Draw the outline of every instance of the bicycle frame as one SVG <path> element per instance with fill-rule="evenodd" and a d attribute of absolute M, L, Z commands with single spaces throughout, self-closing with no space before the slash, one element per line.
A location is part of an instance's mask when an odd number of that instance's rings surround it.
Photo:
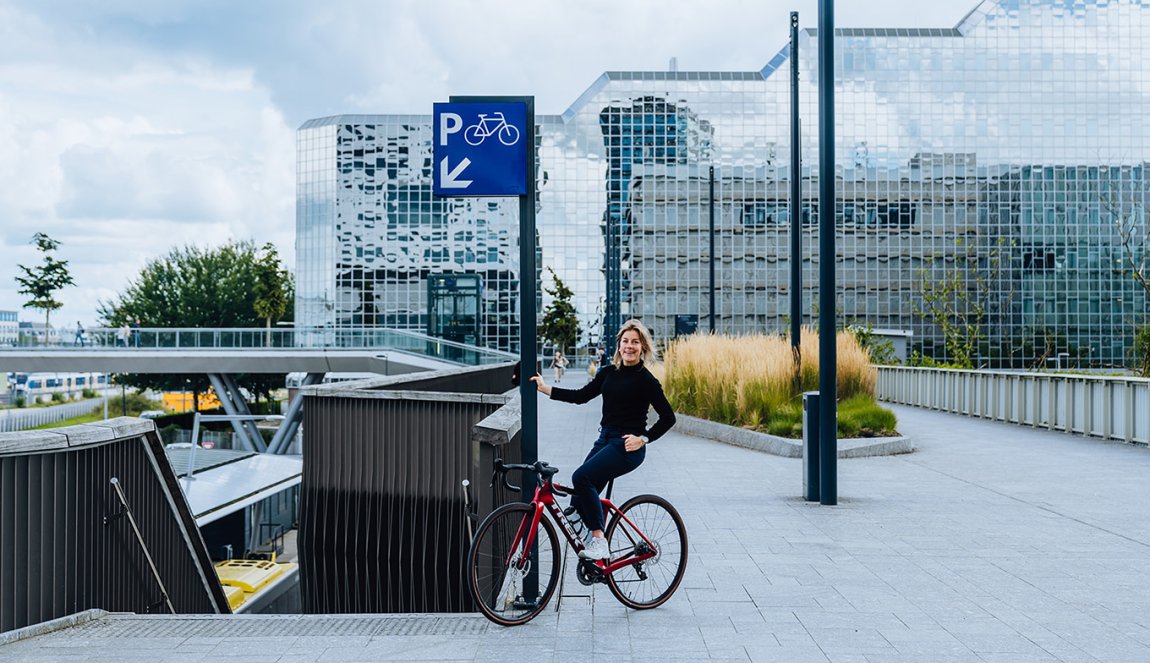
<path fill-rule="evenodd" d="M 491 115 L 485 114 L 480 114 L 477 126 L 481 136 L 485 138 L 495 135 L 502 127 L 507 126 L 507 122 L 502 112 L 496 112 Z"/>
<path fill-rule="evenodd" d="M 568 543 L 577 553 L 585 548 L 581 539 L 573 530 L 566 517 L 564 517 L 555 499 L 555 489 L 564 494 L 570 494 L 573 489 L 547 480 L 541 485 L 537 486 L 531 504 L 533 510 L 529 525 L 527 517 L 521 522 L 509 551 L 505 564 L 510 565 L 518 551 L 528 551 L 533 548 L 540 523 L 545 511 L 550 514 L 552 519 L 563 533 Z M 623 567 L 643 562 L 656 556 L 658 552 L 656 547 L 638 527 L 607 498 L 601 498 L 605 521 L 609 514 L 619 514 L 625 526 L 617 530 L 624 533 L 633 545 L 631 551 L 616 560 L 597 560 L 592 563 L 606 576 Z M 637 543 L 636 537 L 640 538 L 647 548 L 646 552 L 636 553 Z M 520 569 L 530 555 L 521 555 L 516 567 Z"/>

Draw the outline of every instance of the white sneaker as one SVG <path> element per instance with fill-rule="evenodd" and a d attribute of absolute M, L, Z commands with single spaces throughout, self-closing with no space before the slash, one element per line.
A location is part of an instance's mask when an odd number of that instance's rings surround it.
<path fill-rule="evenodd" d="M 579 553 L 580 558 L 591 560 L 601 560 L 610 558 L 610 549 L 608 543 L 605 538 L 596 537 L 592 537 L 586 548 Z"/>

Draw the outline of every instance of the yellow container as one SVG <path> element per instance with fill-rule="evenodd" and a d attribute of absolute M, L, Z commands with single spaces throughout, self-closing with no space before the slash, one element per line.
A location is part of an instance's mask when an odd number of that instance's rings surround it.
<path fill-rule="evenodd" d="M 219 562 L 215 565 L 221 583 L 226 586 L 236 587 L 246 592 L 255 593 L 284 573 L 288 566 L 267 561 L 259 560 L 243 560 L 236 559 Z"/>
<path fill-rule="evenodd" d="M 246 598 L 245 592 L 241 588 L 224 585 L 223 589 L 228 602 L 229 606 L 233 611 L 245 602 Z"/>

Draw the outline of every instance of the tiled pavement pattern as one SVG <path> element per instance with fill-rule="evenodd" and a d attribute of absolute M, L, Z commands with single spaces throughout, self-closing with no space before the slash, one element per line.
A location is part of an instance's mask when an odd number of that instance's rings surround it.
<path fill-rule="evenodd" d="M 529 625 L 508 629 L 489 625 L 476 615 L 311 617 L 159 618 L 115 616 L 0 648 L 1 661 L 241 661 L 248 663 L 335 661 L 632 661 L 923 662 L 1150 661 L 1150 450 L 908 408 L 896 408 L 902 432 L 914 438 L 920 450 L 911 455 L 839 461 L 839 506 L 810 505 L 800 499 L 802 463 L 673 433 L 651 446 L 645 465 L 619 483 L 617 497 L 651 491 L 668 497 L 682 512 L 692 541 L 688 574 L 678 594 L 660 609 L 635 613 L 620 606 L 603 586 L 589 590 L 569 580 L 560 612 L 549 609 Z M 542 456 L 569 473 L 589 447 L 598 421 L 598 402 L 579 407 L 541 400 Z M 572 373 L 566 382 L 573 387 L 582 376 Z"/>

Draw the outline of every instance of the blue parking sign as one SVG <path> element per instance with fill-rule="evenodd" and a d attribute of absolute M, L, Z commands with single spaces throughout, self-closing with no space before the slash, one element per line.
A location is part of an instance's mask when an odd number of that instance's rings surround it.
<path fill-rule="evenodd" d="M 459 102 L 455 103 L 435 103 L 433 113 L 433 193 L 442 196 L 518 196 L 527 194 L 527 109 L 525 103 Z"/>

